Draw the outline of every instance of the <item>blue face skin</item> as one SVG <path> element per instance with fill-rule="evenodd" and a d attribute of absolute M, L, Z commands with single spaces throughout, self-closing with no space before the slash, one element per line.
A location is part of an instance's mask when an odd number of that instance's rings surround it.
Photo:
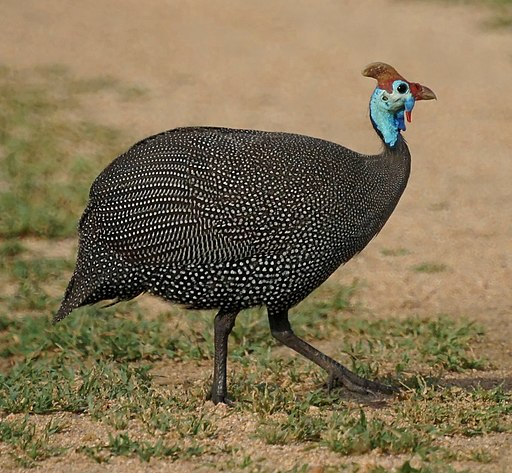
<path fill-rule="evenodd" d="M 406 130 L 404 115 L 406 111 L 412 111 L 415 103 L 415 100 L 410 91 L 408 83 L 401 80 L 395 80 L 392 85 L 392 91 L 391 93 L 379 88 L 376 88 L 370 100 L 370 115 L 373 125 L 382 137 L 385 143 L 391 147 L 395 146 L 401 130 Z"/>

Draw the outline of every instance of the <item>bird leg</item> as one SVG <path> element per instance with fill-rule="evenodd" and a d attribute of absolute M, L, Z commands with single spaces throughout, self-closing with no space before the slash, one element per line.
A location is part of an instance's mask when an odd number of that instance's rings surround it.
<path fill-rule="evenodd" d="M 397 391 L 395 388 L 363 378 L 354 373 L 333 359 L 326 355 L 295 335 L 289 323 L 287 310 L 274 311 L 270 309 L 268 311 L 269 320 L 272 336 L 285 345 L 309 359 L 325 370 L 329 374 L 328 387 L 331 388 L 338 382 L 345 386 L 349 391 L 366 394 L 371 393 L 378 393 L 391 394 Z"/>
<path fill-rule="evenodd" d="M 230 404 L 231 402 L 227 395 L 227 362 L 228 338 L 235 324 L 235 319 L 239 312 L 225 312 L 221 309 L 215 317 L 214 326 L 214 369 L 213 380 L 210 394 L 208 398 L 216 404 L 221 403 Z"/>

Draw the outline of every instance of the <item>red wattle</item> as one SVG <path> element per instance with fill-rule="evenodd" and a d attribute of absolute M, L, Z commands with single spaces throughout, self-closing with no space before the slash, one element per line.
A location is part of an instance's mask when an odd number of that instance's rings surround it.
<path fill-rule="evenodd" d="M 407 121 L 408 122 L 410 123 L 412 119 L 412 112 L 410 111 L 405 111 L 405 113 Z"/>

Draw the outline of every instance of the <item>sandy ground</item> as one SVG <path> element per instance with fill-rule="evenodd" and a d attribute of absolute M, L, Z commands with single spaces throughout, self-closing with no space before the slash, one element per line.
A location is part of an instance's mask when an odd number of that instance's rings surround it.
<path fill-rule="evenodd" d="M 407 136 L 413 158 L 412 176 L 404 197 L 383 231 L 365 251 L 332 277 L 346 284 L 359 279 L 358 301 L 377 315 L 446 313 L 474 318 L 486 326 L 490 340 L 505 372 L 511 373 L 512 301 L 510 290 L 512 272 L 512 96 L 509 92 L 512 75 L 512 33 L 482 28 L 487 10 L 441 3 L 373 0 L 317 1 L 290 0 L 249 2 L 224 0 L 191 2 L 171 0 L 144 2 L 134 0 L 67 2 L 55 0 L 3 0 L 0 18 L 0 63 L 16 68 L 28 68 L 35 65 L 64 64 L 76 75 L 90 77 L 109 75 L 147 90 L 145 100 L 121 103 L 100 97 L 87 104 L 90 114 L 100 122 L 123 128 L 134 141 L 154 132 L 185 125 L 216 125 L 297 132 L 335 141 L 360 152 L 378 152 L 380 144 L 367 119 L 367 102 L 375 83 L 359 74 L 367 63 L 378 60 L 393 64 L 406 78 L 423 83 L 436 91 L 439 101 L 417 104 Z M 425 262 L 446 264 L 446 270 L 431 274 L 414 271 L 412 267 Z M 404 256 L 386 256 L 382 250 L 408 250 Z"/>

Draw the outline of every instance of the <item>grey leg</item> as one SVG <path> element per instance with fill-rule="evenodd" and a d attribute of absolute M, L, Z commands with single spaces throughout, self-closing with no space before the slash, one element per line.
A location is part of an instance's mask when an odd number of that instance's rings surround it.
<path fill-rule="evenodd" d="M 229 405 L 230 401 L 227 396 L 227 361 L 228 339 L 229 335 L 233 329 L 238 312 L 227 313 L 221 309 L 215 318 L 214 327 L 214 371 L 211 392 L 209 397 L 215 404 L 220 403 L 225 403 Z"/>
<path fill-rule="evenodd" d="M 289 323 L 287 310 L 274 310 L 268 307 L 268 315 L 272 336 L 285 345 L 309 359 L 325 370 L 329 375 L 329 386 L 331 387 L 338 381 L 350 391 L 362 393 L 373 393 L 377 392 L 387 394 L 395 393 L 396 389 L 386 385 L 365 379 L 355 374 L 333 359 L 324 354 L 295 335 Z"/>

